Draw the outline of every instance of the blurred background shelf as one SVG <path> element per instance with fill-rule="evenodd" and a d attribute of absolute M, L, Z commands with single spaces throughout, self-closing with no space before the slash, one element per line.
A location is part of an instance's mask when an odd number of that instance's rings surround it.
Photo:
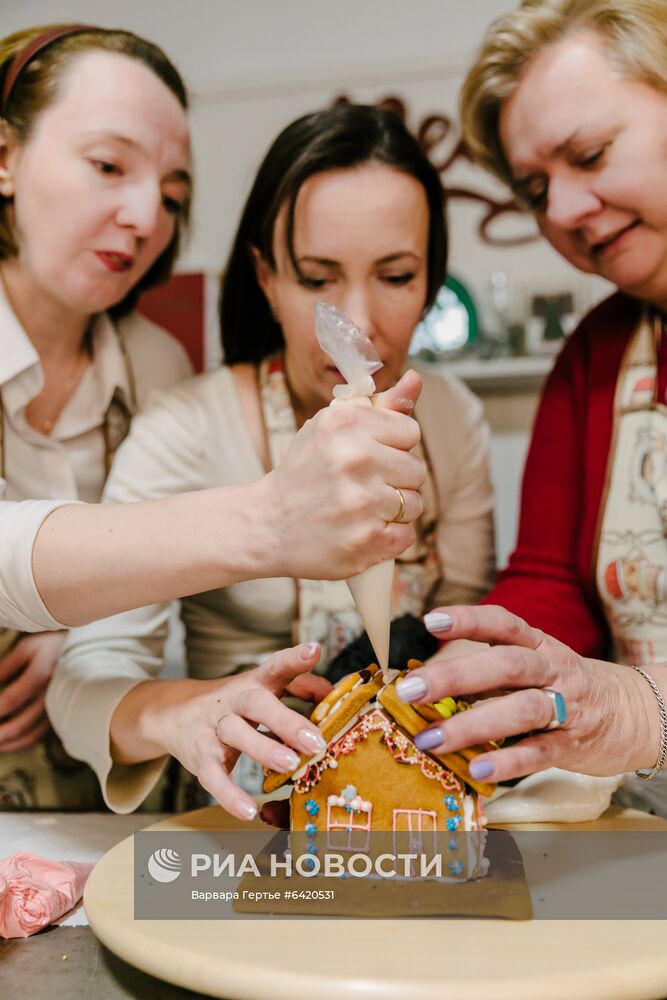
<path fill-rule="evenodd" d="M 437 362 L 415 362 L 416 369 L 426 372 L 446 372 L 458 376 L 474 392 L 484 396 L 519 392 L 524 393 L 539 392 L 556 359 L 551 355 L 532 355 L 534 356 L 503 357 L 484 359 L 473 357 Z"/>

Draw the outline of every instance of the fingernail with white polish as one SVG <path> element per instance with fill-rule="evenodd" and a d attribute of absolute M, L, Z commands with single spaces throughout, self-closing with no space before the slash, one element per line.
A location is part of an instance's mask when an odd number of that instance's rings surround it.
<path fill-rule="evenodd" d="M 423 620 L 426 627 L 430 632 L 442 632 L 450 630 L 453 624 L 453 619 L 447 612 L 433 611 L 424 615 Z"/>
<path fill-rule="evenodd" d="M 274 770 L 280 772 L 286 772 L 295 770 L 299 763 L 299 758 L 297 754 L 285 748 L 280 748 L 273 752 L 271 758 L 271 765 Z"/>
<path fill-rule="evenodd" d="M 427 684 L 424 678 L 418 676 L 416 671 L 396 683 L 396 691 L 400 699 L 406 702 L 416 701 L 425 695 L 427 691 Z"/>
<path fill-rule="evenodd" d="M 414 744 L 421 750 L 432 750 L 442 745 L 444 741 L 443 732 L 439 726 L 434 728 L 426 729 L 419 733 L 414 738 Z"/>
<path fill-rule="evenodd" d="M 238 799 L 236 803 L 237 811 L 238 815 L 245 819 L 252 820 L 257 816 L 257 808 L 254 804 L 250 803 L 246 800 L 242 800 Z"/>
<path fill-rule="evenodd" d="M 319 644 L 316 642 L 309 642 L 301 651 L 301 657 L 305 660 L 311 659 L 319 649 Z"/>
<path fill-rule="evenodd" d="M 487 778 L 494 774 L 495 768 L 491 762 L 487 761 L 473 761 L 469 766 L 469 772 L 473 779 L 478 780 L 482 780 Z"/>
<path fill-rule="evenodd" d="M 304 750 L 308 753 L 320 752 L 326 749 L 327 744 L 320 732 L 314 732 L 308 729 L 301 729 L 298 734 L 299 741 Z"/>

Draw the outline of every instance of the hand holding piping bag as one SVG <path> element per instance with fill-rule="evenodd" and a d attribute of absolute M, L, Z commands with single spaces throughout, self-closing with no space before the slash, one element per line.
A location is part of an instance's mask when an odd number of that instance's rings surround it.
<path fill-rule="evenodd" d="M 321 347 L 332 359 L 348 384 L 334 386 L 332 405 L 343 403 L 366 406 L 372 406 L 371 398 L 376 391 L 372 375 L 381 368 L 382 364 L 369 338 L 340 311 L 322 301 L 318 301 L 315 306 L 317 339 Z M 376 655 L 386 683 L 391 676 L 388 666 L 391 608 L 391 597 L 394 569 L 394 559 L 381 562 L 355 577 L 346 580 Z"/>

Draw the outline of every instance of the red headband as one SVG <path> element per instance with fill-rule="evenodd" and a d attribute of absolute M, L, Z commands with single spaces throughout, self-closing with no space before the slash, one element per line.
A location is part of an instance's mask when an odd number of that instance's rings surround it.
<path fill-rule="evenodd" d="M 0 99 L 0 116 L 4 115 L 7 102 L 17 79 L 25 67 L 37 53 L 57 39 L 64 36 L 97 29 L 87 25 L 77 24 L 70 24 L 51 29 L 37 36 L 15 55 L 7 69 Z"/>

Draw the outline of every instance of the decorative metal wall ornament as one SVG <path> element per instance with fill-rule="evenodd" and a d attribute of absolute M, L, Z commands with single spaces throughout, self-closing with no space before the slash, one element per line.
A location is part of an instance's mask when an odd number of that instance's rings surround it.
<path fill-rule="evenodd" d="M 523 210 L 510 191 L 506 199 L 495 197 L 485 192 L 480 188 L 464 186 L 450 186 L 447 182 L 446 175 L 454 165 L 462 161 L 473 167 L 471 159 L 461 138 L 456 123 L 445 114 L 430 114 L 423 117 L 412 131 L 440 174 L 449 201 L 470 201 L 479 203 L 484 208 L 484 213 L 478 224 L 478 233 L 481 240 L 491 246 L 505 248 L 530 244 L 540 237 L 533 224 L 530 231 L 512 236 L 502 236 L 492 231 L 492 227 L 499 219 L 519 216 L 523 219 L 530 219 L 529 215 Z M 377 106 L 393 112 L 408 126 L 408 110 L 405 100 L 395 95 L 389 95 L 376 102 Z M 352 99 L 346 95 L 340 95 L 333 100 L 333 107 L 352 103 Z"/>

